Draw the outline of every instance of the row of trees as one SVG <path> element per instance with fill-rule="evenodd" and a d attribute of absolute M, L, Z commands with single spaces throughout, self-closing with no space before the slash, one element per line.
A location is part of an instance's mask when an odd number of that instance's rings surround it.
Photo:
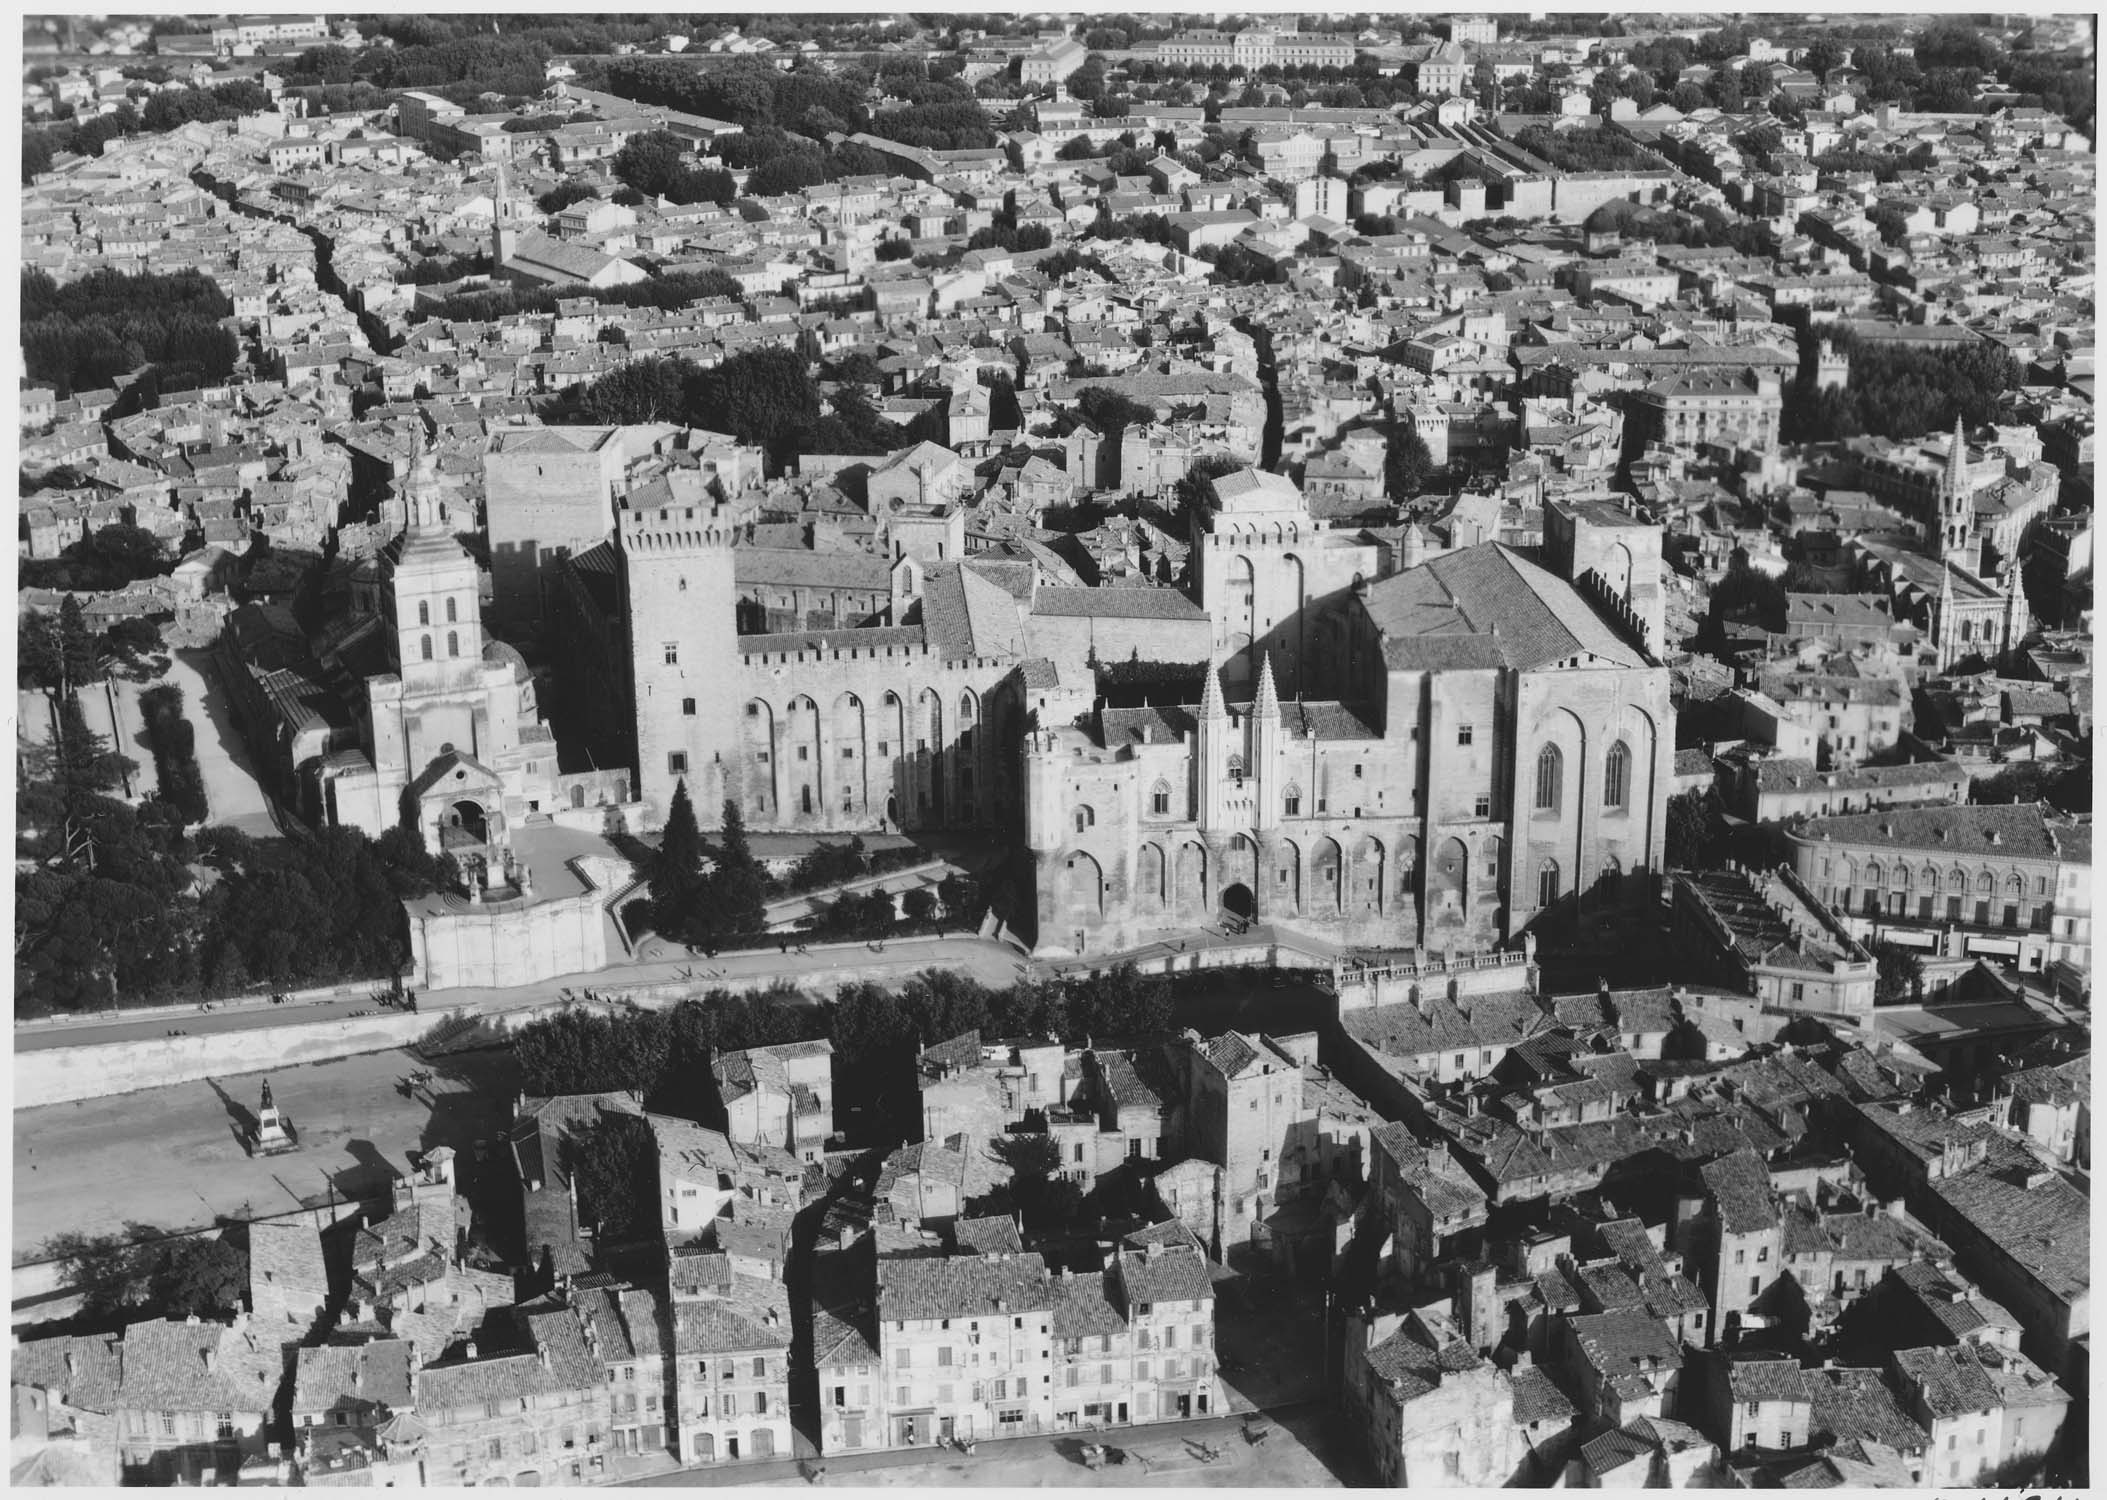
<path fill-rule="evenodd" d="M 1173 1000 L 1167 979 L 1139 974 L 1129 966 L 1087 979 L 1021 983 L 996 991 L 965 975 L 933 968 L 893 988 L 864 980 L 840 986 L 830 1001 L 815 1002 L 787 982 L 751 995 L 712 990 L 664 1010 L 636 1010 L 609 1015 L 580 1008 L 537 1019 L 519 1032 L 513 1046 L 524 1090 L 531 1095 L 629 1092 L 650 1108 L 702 1118 L 708 1110 L 708 1068 L 718 1053 L 824 1038 L 864 1076 L 892 1069 L 911 1090 L 914 1058 L 930 1046 L 968 1032 L 1007 1037 L 1052 1037 L 1074 1047 L 1159 1034 L 1173 1021 Z"/>
<path fill-rule="evenodd" d="M 2018 386 L 2022 375 L 2016 359 L 1988 342 L 1928 349 L 1902 344 L 1857 339 L 1845 328 L 1828 332 L 1837 348 L 1851 357 L 1850 377 L 1844 387 L 1802 391 L 1786 407 L 1782 433 L 1787 442 L 1826 441 L 1866 435 L 1902 440 L 1951 429 L 1957 417 L 1973 426 L 1996 420 L 2004 393 Z"/>
<path fill-rule="evenodd" d="M 273 106 L 267 92 L 255 81 L 244 79 L 204 88 L 191 88 L 148 94 L 141 90 L 143 104 L 129 100 L 111 112 L 86 119 L 60 119 L 48 126 L 24 130 L 22 140 L 22 179 L 26 184 L 50 167 L 57 156 L 71 154 L 97 156 L 108 141 L 142 133 L 160 134 L 190 123 L 211 123 L 266 111 Z"/>
<path fill-rule="evenodd" d="M 830 412 L 823 413 L 821 394 L 800 356 L 788 349 L 774 348 L 740 353 L 706 370 L 680 357 L 638 359 L 576 390 L 546 414 L 550 421 L 594 424 L 678 421 L 726 433 L 766 449 L 773 465 L 783 466 L 802 454 L 880 454 L 904 446 L 908 436 L 895 424 L 881 418 L 860 385 L 842 385 L 829 397 Z"/>
<path fill-rule="evenodd" d="M 703 869 L 704 847 L 684 778 L 677 782 L 660 845 L 651 863 L 650 912 L 653 928 L 668 938 L 690 945 L 707 945 L 764 931 L 767 876 L 749 847 L 737 799 L 725 798 L 722 809 L 722 827 L 708 872 Z"/>
<path fill-rule="evenodd" d="M 705 202 L 720 204 L 729 203 L 737 191 L 730 173 L 722 169 L 699 166 L 686 142 L 666 130 L 652 130 L 631 137 L 609 163 L 614 176 L 639 194 L 682 204 Z"/>
<path fill-rule="evenodd" d="M 113 795 L 136 767 L 88 727 L 75 692 L 53 691 L 50 698 L 51 737 L 23 753 L 17 805 L 16 964 L 17 1015 L 27 1017 L 222 994 L 265 983 L 278 987 L 398 974 L 410 954 L 402 900 L 432 892 L 441 873 L 414 831 L 400 828 L 373 842 L 355 829 L 333 828 L 293 839 L 256 839 L 223 827 L 187 834 L 185 812 L 162 794 L 135 807 Z M 192 865 L 210 867 L 217 878 L 206 884 L 194 878 Z"/>
<path fill-rule="evenodd" d="M 601 304 L 674 310 L 698 301 L 744 296 L 740 283 L 714 267 L 698 271 L 661 275 L 642 282 L 607 288 L 567 286 L 559 292 L 552 289 L 502 286 L 460 293 L 433 303 L 422 310 L 422 318 L 447 321 L 484 322 L 520 314 L 555 314 L 560 301 L 583 297 Z"/>
<path fill-rule="evenodd" d="M 248 1250 L 227 1236 L 176 1235 L 147 1223 L 127 1222 L 119 1232 L 90 1235 L 72 1231 L 53 1237 L 43 1248 L 43 1258 L 59 1261 L 63 1282 L 80 1293 L 80 1310 L 67 1324 L 72 1333 L 117 1332 L 131 1322 L 152 1317 L 218 1319 L 241 1312 L 248 1281 Z"/>
<path fill-rule="evenodd" d="M 31 609 L 20 618 L 18 640 L 18 686 L 58 694 L 113 676 L 143 682 L 163 674 L 169 666 L 159 625 L 147 618 L 121 618 L 99 633 L 89 627 L 78 599 L 68 594 L 54 614 Z"/>
<path fill-rule="evenodd" d="M 148 689 L 139 699 L 149 743 L 154 758 L 159 796 L 178 812 L 186 824 L 201 824 L 209 814 L 201 769 L 195 754 L 195 729 L 185 715 L 183 690 L 169 683 Z"/>
<path fill-rule="evenodd" d="M 220 321 L 232 313 L 232 304 L 207 275 L 187 270 L 168 275 L 100 270 L 61 286 L 42 268 L 24 267 L 20 274 L 23 363 L 29 378 L 51 384 L 61 399 L 79 390 L 111 386 L 119 377 L 152 364 L 164 378 L 183 374 L 205 384 L 223 384 L 241 353 L 234 333 Z"/>

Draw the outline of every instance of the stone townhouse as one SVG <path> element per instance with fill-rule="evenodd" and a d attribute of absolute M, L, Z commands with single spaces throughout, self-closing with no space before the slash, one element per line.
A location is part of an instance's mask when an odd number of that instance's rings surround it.
<path fill-rule="evenodd" d="M 986 1141 L 1031 1114 L 1062 1110 L 1083 1079 L 1081 1067 L 1058 1042 L 1043 1037 L 985 1041 L 976 1030 L 927 1048 L 917 1060 L 924 1142 L 942 1142 L 961 1135 Z"/>
<path fill-rule="evenodd" d="M 1766 1294 L 1786 1272 L 1783 1259 L 1783 1213 L 1763 1160 L 1746 1148 L 1709 1162 L 1697 1169 L 1706 1199 L 1696 1217 L 1677 1225 L 1678 1245 L 1702 1271 L 1701 1285 L 1713 1309 L 1716 1334 L 1731 1344 L 1744 1327 L 1768 1326 Z"/>
<path fill-rule="evenodd" d="M 1789 1449 L 1803 1445 L 1810 1440 L 1813 1406 L 1797 1359 L 1786 1357 L 1734 1359 L 1723 1362 L 1705 1388 L 1709 1399 L 1709 1431 L 1729 1452 L 1746 1448 Z"/>
<path fill-rule="evenodd" d="M 315 1224 L 303 1216 L 289 1221 L 256 1221 L 249 1226 L 249 1311 L 257 1336 L 269 1338 L 273 1329 L 283 1342 L 298 1343 L 321 1324 L 331 1294 L 320 1235 Z"/>
<path fill-rule="evenodd" d="M 1218 1408 L 1220 1397 L 1215 1332 L 1215 1300 L 1209 1258 L 1180 1225 L 1166 1225 L 1131 1238 L 1133 1246 L 1112 1258 L 1110 1283 L 1127 1326 L 1133 1352 L 1133 1419 L 1137 1422 L 1201 1417 Z"/>
<path fill-rule="evenodd" d="M 859 1273 L 842 1264 L 857 1251 L 821 1254 L 814 1275 L 814 1286 L 839 1285 L 851 1290 L 837 1299 L 815 1291 L 812 1310 L 812 1357 L 818 1380 L 820 1452 L 827 1454 L 886 1446 L 890 1436 L 885 1414 L 886 1384 L 877 1347 L 872 1305 L 867 1295 L 858 1299 L 852 1292 Z"/>
<path fill-rule="evenodd" d="M 1053 1280 L 1041 1255 L 886 1258 L 877 1267 L 878 1344 L 887 1392 L 888 1446 L 911 1447 L 953 1439 L 1016 1436 L 1053 1430 Z"/>
<path fill-rule="evenodd" d="M 1090 1431 L 1134 1421 L 1133 1334 L 1117 1306 L 1109 1271 L 1075 1273 L 1058 1268 L 1054 1273 L 1052 1323 L 1054 1346 L 1054 1418 L 1057 1429 Z"/>
<path fill-rule="evenodd" d="M 413 1394 L 415 1414 L 426 1430 L 425 1481 L 436 1485 L 576 1485 L 606 1478 L 611 1447 L 609 1387 L 578 1310 L 546 1300 L 512 1313 L 506 1329 L 516 1346 L 497 1353 L 479 1350 L 474 1341 L 417 1371 Z"/>
<path fill-rule="evenodd" d="M 832 1043 L 823 1039 L 719 1054 L 712 1059 L 711 1074 L 731 1140 L 781 1149 L 808 1163 L 818 1160 L 833 1129 Z"/>
<path fill-rule="evenodd" d="M 1662 1321 L 1639 1309 L 1568 1316 L 1559 1318 L 1554 1335 L 1554 1349 L 1568 1388 L 1577 1396 L 1582 1419 L 1620 1427 L 1638 1417 L 1661 1419 L 1676 1405 L 1684 1361 L 1683 1347 Z"/>
<path fill-rule="evenodd" d="M 787 1294 L 781 1283 L 735 1273 L 726 1259 L 700 1281 L 677 1296 L 672 1311 L 673 1402 L 678 1416 L 680 1458 L 690 1466 L 785 1455 L 792 1453 L 789 1396 L 790 1313 Z"/>
<path fill-rule="evenodd" d="M 303 1485 L 422 1486 L 421 1450 L 412 1438 L 415 1349 L 407 1340 L 387 1340 L 355 1345 L 336 1344 L 299 1349 L 290 1409 L 294 1457 Z"/>
<path fill-rule="evenodd" d="M 1890 1353 L 1887 1368 L 1905 1410 L 1928 1434 L 1926 1481 L 1941 1487 L 2003 1482 L 2009 1466 L 2027 1466 L 2048 1453 L 2058 1440 L 2071 1398 L 2056 1380 L 2024 1355 L 1979 1344 L 1956 1347 L 1905 1349 Z"/>
<path fill-rule="evenodd" d="M 1348 1317 L 1345 1332 L 1345 1405 L 1350 1423 L 1361 1431 L 1382 1485 L 1395 1488 L 1454 1488 L 1503 1486 L 1516 1481 L 1529 1451 L 1524 1428 L 1558 1421 L 1538 1387 L 1531 1386 L 1532 1405 L 1517 1414 L 1514 1385 L 1507 1374 L 1464 1341 L 1443 1309 L 1429 1307 L 1408 1311 L 1371 1310 Z"/>
<path fill-rule="evenodd" d="M 245 1317 L 229 1324 L 188 1319 L 134 1323 L 125 1330 L 116 1398 L 116 1435 L 122 1470 L 131 1482 L 161 1484 L 230 1482 L 245 1462 L 265 1456 L 269 1424 L 283 1373 L 282 1353 L 275 1337 L 256 1338 Z"/>
<path fill-rule="evenodd" d="M 1392 1122 L 1371 1132 L 1369 1170 L 1369 1209 L 1389 1239 L 1389 1255 L 1400 1274 L 1408 1278 L 1441 1264 L 1470 1259 L 1488 1219 L 1486 1193 L 1450 1153 L 1445 1141 L 1423 1146 L 1406 1125 Z"/>

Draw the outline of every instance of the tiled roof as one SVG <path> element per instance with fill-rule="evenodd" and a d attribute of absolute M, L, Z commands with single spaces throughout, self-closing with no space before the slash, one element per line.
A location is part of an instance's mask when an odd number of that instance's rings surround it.
<path fill-rule="evenodd" d="M 1119 1278 L 1124 1287 L 1129 1311 L 1160 1302 L 1183 1301 L 1205 1301 L 1214 1295 L 1206 1257 L 1194 1249 L 1168 1246 L 1141 1252 L 1122 1252 L 1118 1258 Z"/>
<path fill-rule="evenodd" d="M 2088 1196 L 2058 1173 L 2048 1173 L 2030 1187 L 2025 1184 L 2028 1172 L 2040 1173 L 2037 1161 L 2016 1146 L 1998 1150 L 1996 1142 L 1987 1163 L 1933 1184 L 1939 1196 L 1987 1241 L 2023 1268 L 2058 1300 L 2071 1302 L 2090 1293 L 2090 1221 Z"/>
<path fill-rule="evenodd" d="M 1812 1406 L 1810 1441 L 1826 1435 L 1839 1442 L 1850 1440 L 1874 1442 L 1907 1454 L 1921 1452 L 1929 1443 L 1928 1433 L 1907 1413 L 1880 1370 L 1847 1368 L 1806 1369 L 1800 1375 Z"/>
<path fill-rule="evenodd" d="M 1208 613 L 1178 590 L 1166 587 L 1075 588 L 1071 587 L 1040 587 L 1033 598 L 1032 613 L 1051 617 L 1134 618 L 1182 620 L 1206 620 Z"/>
<path fill-rule="evenodd" d="M 298 1348 L 292 1411 L 296 1414 L 383 1406 L 391 1410 L 407 1409 L 412 1403 L 412 1348 L 405 1340 L 381 1340 L 356 1344 Z"/>
<path fill-rule="evenodd" d="M 780 1284 L 749 1277 L 735 1277 L 723 1295 L 678 1303 L 673 1310 L 674 1349 L 681 1355 L 737 1353 L 788 1348 L 792 1331 L 787 1294 Z M 768 1314 L 775 1314 L 774 1326 L 769 1325 Z"/>
<path fill-rule="evenodd" d="M 278 1346 L 264 1345 L 241 1328 L 217 1323 L 167 1320 L 132 1324 L 124 1332 L 119 1402 L 124 1408 L 148 1411 L 230 1410 L 240 1412 L 267 1412 L 274 1404 L 282 1367 Z"/>
<path fill-rule="evenodd" d="M 1677 1341 L 1662 1322 L 1642 1312 L 1623 1311 L 1570 1317 L 1567 1324 L 1583 1356 L 1606 1382 L 1641 1373 L 1650 1364 L 1658 1370 L 1681 1369 L 1682 1357 Z"/>
<path fill-rule="evenodd" d="M 90 1412 L 109 1413 L 115 1411 L 121 1374 L 120 1340 L 116 1335 L 70 1335 L 26 1341 L 15 1346 L 10 1359 L 10 1383 L 44 1390 L 71 1407 Z"/>
<path fill-rule="evenodd" d="M 1805 1402 L 1808 1398 L 1802 1383 L 1800 1366 L 1795 1359 L 1769 1359 L 1736 1360 L 1729 1366 L 1728 1381 L 1731 1399 L 1737 1402 L 1782 1401 L 1792 1403 Z"/>
<path fill-rule="evenodd" d="M 1699 1172 L 1717 1205 L 1724 1229 L 1732 1233 L 1757 1233 L 1777 1225 L 1781 1215 L 1766 1167 L 1752 1151 L 1738 1151 L 1702 1166 Z"/>
<path fill-rule="evenodd" d="M 312 1224 L 304 1219 L 285 1221 L 260 1221 L 249 1225 L 249 1271 L 253 1306 L 255 1290 L 265 1289 L 282 1298 L 326 1302 L 329 1288 L 320 1237 Z"/>
<path fill-rule="evenodd" d="M 534 1353 L 511 1353 L 425 1366 L 416 1373 L 415 1406 L 420 1412 L 431 1413 L 453 1410 L 475 1410 L 488 1401 L 518 1400 L 554 1391 L 559 1388 Z"/>
<path fill-rule="evenodd" d="M 952 1226 L 954 1244 L 959 1253 L 998 1254 L 1023 1252 L 1024 1246 L 1016 1221 L 1010 1217 L 999 1216 L 957 1219 Z"/>
<path fill-rule="evenodd" d="M 1890 1357 L 1898 1380 L 1911 1391 L 1935 1419 L 1958 1417 L 2000 1406 L 1998 1388 L 1974 1356 L 1972 1345 L 1898 1350 Z"/>
<path fill-rule="evenodd" d="M 1577 1413 L 1574 1404 L 1543 1369 L 1533 1365 L 1518 1367 L 1511 1372 L 1514 1421 L 1520 1424 L 1534 1424 L 1542 1422 L 1567 1422 Z"/>
<path fill-rule="evenodd" d="M 1125 1334 L 1127 1325 L 1114 1302 L 1109 1271 L 1057 1277 L 1053 1284 L 1052 1331 L 1055 1339 L 1072 1339 Z"/>
<path fill-rule="evenodd" d="M 1553 1023 L 1525 990 L 1471 996 L 1459 1000 L 1437 995 L 1425 1000 L 1426 1014 L 1410 1003 L 1356 1011 L 1341 1019 L 1350 1034 L 1379 1054 L 1409 1058 L 1454 1051 L 1504 1049 L 1549 1029 Z"/>
<path fill-rule="evenodd" d="M 1458 551 L 1368 585 L 1364 605 L 1382 640 L 1384 659 L 1394 670 L 1504 667 L 1526 671 L 1589 655 L 1622 667 L 1644 667 L 1644 657 L 1595 614 L 1593 606 L 1571 585 L 1498 543 L 1485 543 Z"/>
<path fill-rule="evenodd" d="M 881 1260 L 878 1269 L 878 1316 L 881 1323 L 1046 1312 L 1052 1305 L 1052 1281 L 1042 1256 L 1030 1254 L 1012 1257 L 965 1256 Z"/>
<path fill-rule="evenodd" d="M 1226 1079 L 1235 1079 L 1265 1054 L 1244 1035 L 1231 1031 L 1208 1039 L 1198 1048 L 1202 1057 Z"/>
<path fill-rule="evenodd" d="M 2042 810 L 2038 804 L 1973 805 L 1968 804 L 1912 808 L 1892 808 L 1873 812 L 1809 819 L 1797 836 L 1806 842 L 1905 849 L 1939 855 L 1972 855 L 1996 858 L 2053 858 L 2057 852 Z"/>

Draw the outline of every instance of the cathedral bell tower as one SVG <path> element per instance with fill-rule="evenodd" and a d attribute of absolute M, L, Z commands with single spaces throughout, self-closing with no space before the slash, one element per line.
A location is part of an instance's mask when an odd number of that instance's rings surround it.
<path fill-rule="evenodd" d="M 436 449 L 427 441 L 421 441 L 403 495 L 407 520 L 401 547 L 392 569 L 391 584 L 394 634 L 399 673 L 412 690 L 437 688 L 464 665 L 479 671 L 484 649 L 476 562 L 453 536 L 448 494 L 438 472 Z"/>
<path fill-rule="evenodd" d="M 1967 471 L 1967 446 L 1963 421 L 1957 417 L 1945 471 L 1940 482 L 1937 500 L 1937 532 L 1934 549 L 1935 555 L 1971 574 L 1980 574 L 1981 548 L 1975 533 L 1973 494 Z"/>

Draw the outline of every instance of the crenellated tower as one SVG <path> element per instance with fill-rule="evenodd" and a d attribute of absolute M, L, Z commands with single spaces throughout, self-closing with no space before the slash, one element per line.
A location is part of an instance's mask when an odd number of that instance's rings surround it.
<path fill-rule="evenodd" d="M 652 828 L 663 822 L 676 783 L 684 779 L 700 825 L 717 826 L 724 798 L 744 795 L 737 775 L 740 705 L 733 692 L 739 666 L 733 550 L 737 534 L 727 506 L 713 504 L 620 511 L 617 540 L 621 556 L 621 617 L 628 621 L 631 688 L 636 725 L 637 783 Z"/>

